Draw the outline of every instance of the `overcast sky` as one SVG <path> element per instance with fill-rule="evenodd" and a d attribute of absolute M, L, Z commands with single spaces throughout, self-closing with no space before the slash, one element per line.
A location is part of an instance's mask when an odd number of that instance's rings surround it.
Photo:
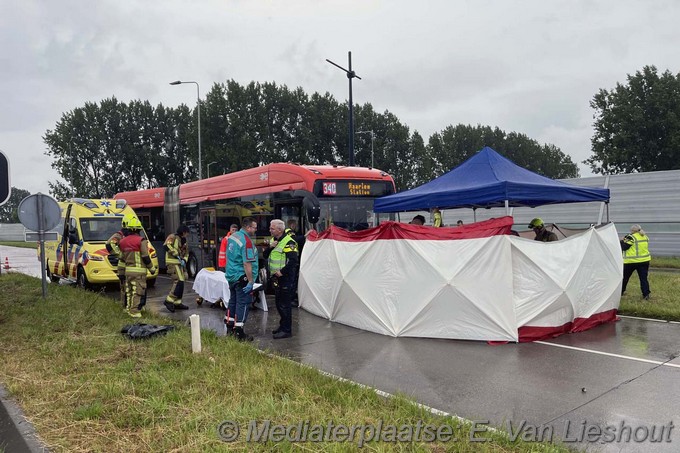
<path fill-rule="evenodd" d="M 610 89 L 646 65 L 656 65 L 660 71 L 680 72 L 680 1 L 540 1 L 288 0 L 270 1 L 104 0 L 1 0 L 0 9 L 0 148 L 10 160 L 12 185 L 33 192 L 48 192 L 48 181 L 58 179 L 41 137 L 69 110 L 113 96 L 124 102 L 139 99 L 171 106 L 196 104 L 195 85 L 169 86 L 168 82 L 179 79 L 199 82 L 202 96 L 215 84 L 232 78 L 240 83 L 272 81 L 292 88 L 300 86 L 308 93 L 329 91 L 341 102 L 349 97 L 346 75 L 325 61 L 326 57 L 346 68 L 348 51 L 352 51 L 353 68 L 362 79 L 353 81 L 354 103 L 371 103 L 377 112 L 388 110 L 425 138 L 451 124 L 480 124 L 523 133 L 542 143 L 553 143 L 579 164 L 582 177 L 592 173 L 580 162 L 590 156 L 593 115 L 589 102 L 600 87 Z"/>

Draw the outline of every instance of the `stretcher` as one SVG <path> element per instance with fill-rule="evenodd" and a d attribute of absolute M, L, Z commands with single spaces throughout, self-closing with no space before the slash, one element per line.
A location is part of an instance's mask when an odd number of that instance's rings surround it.
<path fill-rule="evenodd" d="M 213 268 L 204 268 L 199 271 L 194 280 L 193 289 L 198 295 L 197 304 L 201 305 L 204 300 L 212 303 L 216 303 L 221 299 L 225 305 L 229 302 L 230 292 L 228 283 L 223 272 L 214 270 Z M 264 311 L 268 311 L 267 303 L 264 291 L 254 291 L 254 295 L 257 300 L 255 305 Z M 255 284 L 256 289 L 263 285 Z"/>

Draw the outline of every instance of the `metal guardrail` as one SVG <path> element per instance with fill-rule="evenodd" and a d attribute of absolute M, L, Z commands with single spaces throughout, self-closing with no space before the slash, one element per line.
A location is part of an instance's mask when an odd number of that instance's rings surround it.
<path fill-rule="evenodd" d="M 25 239 L 25 227 L 21 224 L 0 224 L 0 241 L 16 241 L 23 242 Z"/>

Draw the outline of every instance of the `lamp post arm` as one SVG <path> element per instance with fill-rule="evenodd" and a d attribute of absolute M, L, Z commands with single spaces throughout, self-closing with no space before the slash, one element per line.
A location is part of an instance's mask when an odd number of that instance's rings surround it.
<path fill-rule="evenodd" d="M 197 116 L 198 138 L 198 180 L 202 179 L 202 161 L 201 138 L 201 125 L 200 102 L 200 87 L 198 82 L 194 81 L 182 81 L 178 80 L 170 83 L 172 85 L 189 84 L 187 83 L 195 84 L 197 88 Z"/>

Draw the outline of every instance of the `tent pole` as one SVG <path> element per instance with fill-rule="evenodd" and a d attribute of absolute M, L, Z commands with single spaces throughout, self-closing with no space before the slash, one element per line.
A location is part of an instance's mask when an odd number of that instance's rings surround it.
<path fill-rule="evenodd" d="M 506 198 L 505 203 L 506 216 L 509 215 L 510 215 L 509 206 L 509 199 L 508 201 Z"/>
<path fill-rule="evenodd" d="M 474 209 L 473 207 L 473 222 L 477 223 L 475 222 L 477 221 L 476 219 L 476 208 L 477 210 L 476 206 Z"/>

